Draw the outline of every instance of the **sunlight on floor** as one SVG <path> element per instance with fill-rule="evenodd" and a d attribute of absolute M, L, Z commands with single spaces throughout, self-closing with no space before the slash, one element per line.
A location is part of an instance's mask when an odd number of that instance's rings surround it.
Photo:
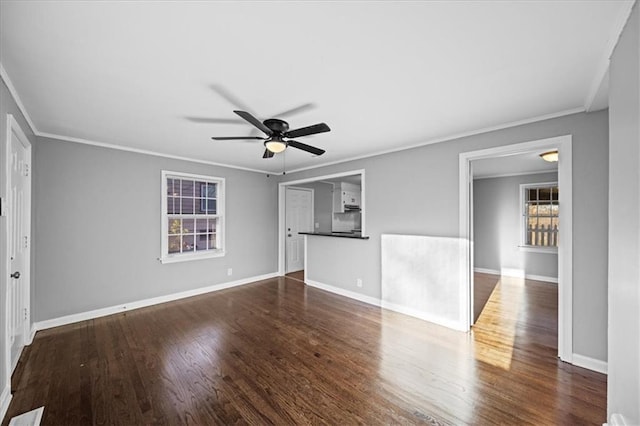
<path fill-rule="evenodd" d="M 474 338 L 474 352 L 476 360 L 507 370 L 511 369 L 511 364 L 516 333 L 516 327 L 525 294 L 524 278 L 501 277 L 472 330 Z"/>

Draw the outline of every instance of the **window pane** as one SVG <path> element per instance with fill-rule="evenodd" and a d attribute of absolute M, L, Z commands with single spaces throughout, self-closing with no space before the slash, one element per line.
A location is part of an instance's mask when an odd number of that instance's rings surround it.
<path fill-rule="evenodd" d="M 559 214 L 559 206 L 557 202 L 553 204 L 552 204 L 551 208 L 551 212 L 553 216 L 558 216 Z"/>
<path fill-rule="evenodd" d="M 217 219 L 215 218 L 210 218 L 208 221 L 208 232 L 213 233 L 215 233 L 217 229 Z"/>
<path fill-rule="evenodd" d="M 194 219 L 183 219 L 182 222 L 182 233 L 185 234 L 194 233 Z"/>
<path fill-rule="evenodd" d="M 195 232 L 198 233 L 202 234 L 203 233 L 207 233 L 207 227 L 208 221 L 205 217 L 201 219 L 196 219 L 196 221 Z"/>
<path fill-rule="evenodd" d="M 538 207 L 536 203 L 528 203 L 527 208 L 527 215 L 530 216 L 536 216 L 538 213 Z"/>
<path fill-rule="evenodd" d="M 181 213 L 184 214 L 194 214 L 194 199 L 192 198 L 181 198 Z"/>
<path fill-rule="evenodd" d="M 206 196 L 208 198 L 216 198 L 217 190 L 217 184 L 211 183 L 207 183 L 207 187 Z"/>
<path fill-rule="evenodd" d="M 168 239 L 168 253 L 172 254 L 173 253 L 180 253 L 181 242 L 181 237 L 179 236 L 169 236 Z"/>
<path fill-rule="evenodd" d="M 196 251 L 207 250 L 207 234 L 197 234 L 196 237 Z"/>
<path fill-rule="evenodd" d="M 540 204 L 538 207 L 538 215 L 543 216 L 547 216 L 551 215 L 551 205 L 549 204 Z"/>
<path fill-rule="evenodd" d="M 173 187 L 174 183 L 174 179 L 168 178 L 167 181 L 167 194 L 168 196 L 172 196 L 174 195 L 174 191 Z"/>
<path fill-rule="evenodd" d="M 194 235 L 184 235 L 182 241 L 182 252 L 190 252 L 194 251 Z"/>
<path fill-rule="evenodd" d="M 215 200 L 208 199 L 207 202 L 207 213 L 210 214 L 217 214 L 217 200 L 213 199 Z"/>
<path fill-rule="evenodd" d="M 194 181 L 192 180 L 181 180 L 181 196 L 184 197 L 193 197 L 194 195 Z"/>
<path fill-rule="evenodd" d="M 539 197 L 540 200 L 545 200 L 543 201 L 551 200 L 551 188 L 549 187 L 545 187 L 547 188 L 540 188 L 538 189 Z"/>
<path fill-rule="evenodd" d="M 206 192 L 206 182 L 200 181 L 195 181 L 195 186 L 194 188 L 195 192 L 194 196 L 197 197 L 204 197 Z"/>
<path fill-rule="evenodd" d="M 195 198 L 195 214 L 205 214 L 206 212 L 206 200 L 203 198 Z"/>
<path fill-rule="evenodd" d="M 211 249 L 217 249 L 217 241 L 216 234 L 214 233 L 210 234 L 208 234 L 208 242 L 209 240 L 208 248 Z"/>
<path fill-rule="evenodd" d="M 168 234 L 171 235 L 177 235 L 181 234 L 181 219 L 174 218 L 170 218 L 168 221 Z"/>
<path fill-rule="evenodd" d="M 174 209 L 174 202 L 175 198 L 173 197 L 167 197 L 167 212 L 168 214 L 172 214 L 176 213 Z M 179 213 L 178 211 L 177 213 Z"/>
<path fill-rule="evenodd" d="M 559 198 L 559 191 L 558 187 L 554 187 L 552 193 L 552 200 L 556 200 L 556 202 Z"/>
<path fill-rule="evenodd" d="M 538 198 L 537 193 L 537 189 L 535 188 L 529 188 L 531 189 L 527 189 L 527 200 L 529 200 L 536 201 Z"/>

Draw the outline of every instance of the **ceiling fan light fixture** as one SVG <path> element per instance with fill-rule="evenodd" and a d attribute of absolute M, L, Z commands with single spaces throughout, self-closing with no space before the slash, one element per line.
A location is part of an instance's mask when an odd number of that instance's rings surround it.
<path fill-rule="evenodd" d="M 287 144 L 284 141 L 276 139 L 269 139 L 271 140 L 267 140 L 264 144 L 266 148 L 270 151 L 274 153 L 278 153 L 282 152 L 287 148 Z"/>
<path fill-rule="evenodd" d="M 557 149 L 549 151 L 540 154 L 540 157 L 544 160 L 548 162 L 558 162 L 559 155 Z"/>

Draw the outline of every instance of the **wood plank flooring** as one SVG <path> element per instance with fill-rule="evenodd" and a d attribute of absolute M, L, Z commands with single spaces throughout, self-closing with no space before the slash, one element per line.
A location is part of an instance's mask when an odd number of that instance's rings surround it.
<path fill-rule="evenodd" d="M 12 382 L 15 392 L 3 426 L 15 415 L 45 405 L 42 425 L 133 424 L 368 424 L 603 424 L 606 416 L 606 376 L 566 364 L 557 360 L 557 286 L 533 281 L 509 280 L 478 274 L 475 285 L 496 285 L 472 332 L 465 334 L 309 287 L 296 280 L 283 277 L 174 302 L 39 332 L 31 346 L 26 348 Z"/>

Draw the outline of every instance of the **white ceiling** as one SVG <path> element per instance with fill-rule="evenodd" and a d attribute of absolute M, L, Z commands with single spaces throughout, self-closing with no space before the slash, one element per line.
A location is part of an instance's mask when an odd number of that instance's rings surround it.
<path fill-rule="evenodd" d="M 432 142 L 536 118 L 605 107 L 607 60 L 634 1 L 304 2 L 116 2 L 4 1 L 0 2 L 0 71 L 18 96 L 38 134 L 111 145 L 277 173 L 283 170 L 283 155 L 264 161 L 261 142 L 212 142 L 211 136 L 250 135 L 249 123 L 199 123 L 185 117 L 236 119 L 233 109 L 245 109 L 263 119 L 310 102 L 314 107 L 286 118 L 293 129 L 325 121 L 333 131 L 298 140 L 328 150 L 321 158 L 290 148 L 285 155 L 287 172 Z"/>

